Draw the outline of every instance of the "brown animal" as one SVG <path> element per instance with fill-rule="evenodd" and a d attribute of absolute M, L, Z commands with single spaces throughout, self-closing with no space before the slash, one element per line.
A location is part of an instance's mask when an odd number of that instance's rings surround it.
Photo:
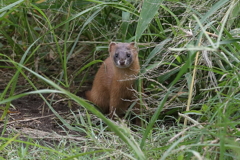
<path fill-rule="evenodd" d="M 131 102 L 125 100 L 133 100 L 134 98 L 133 91 L 129 90 L 133 88 L 136 76 L 138 75 L 140 68 L 139 64 L 137 48 L 135 47 L 135 43 L 110 43 L 109 47 L 109 51 L 110 55 L 103 63 L 100 67 L 95 77 L 91 91 L 87 91 L 86 94 L 87 99 L 95 104 L 100 107 L 103 113 L 110 113 L 110 116 L 112 119 L 114 111 L 119 117 L 122 117 L 127 109 L 131 104 Z M 134 113 L 139 113 L 139 104 L 136 103 L 135 108 L 137 108 Z"/>

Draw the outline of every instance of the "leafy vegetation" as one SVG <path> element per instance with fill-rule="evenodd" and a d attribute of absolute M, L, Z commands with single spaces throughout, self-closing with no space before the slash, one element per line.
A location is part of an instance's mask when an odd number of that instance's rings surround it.
<path fill-rule="evenodd" d="M 146 0 L 142 1 L 124 0 L 119 1 L 115 0 L 86 0 L 82 1 L 44 0 L 35 1 L 31 0 L 2 0 L 0 12 L 0 57 L 0 67 L 2 78 L 7 81 L 1 85 L 0 103 L 1 115 L 0 159 L 7 159 L 149 159 L 225 159 L 239 159 L 240 127 L 240 113 L 239 108 L 240 100 L 240 72 L 240 55 L 240 41 L 239 0 L 212 0 L 195 1 L 187 0 L 182 1 L 176 0 Z M 139 48 L 139 56 L 142 68 L 139 77 L 139 85 L 144 84 L 145 94 L 139 94 L 140 98 L 145 100 L 149 108 L 140 116 L 143 122 L 143 127 L 139 127 L 122 120 L 115 122 L 110 120 L 84 99 L 76 95 L 77 92 L 83 92 L 92 80 L 98 64 L 108 56 L 107 50 L 110 41 L 123 42 L 137 41 Z M 51 142 L 29 137 L 22 140 L 21 133 L 8 129 L 9 113 L 12 101 L 33 94 L 42 98 L 47 106 L 60 121 L 59 125 L 66 136 L 58 137 L 58 141 Z M 84 107 L 83 111 L 72 112 L 70 122 L 56 111 L 52 105 L 56 95 L 66 98 L 69 109 L 76 105 Z M 46 98 L 45 93 L 52 94 L 52 99 Z M 74 131 L 75 135 L 70 134 L 69 131 Z"/>

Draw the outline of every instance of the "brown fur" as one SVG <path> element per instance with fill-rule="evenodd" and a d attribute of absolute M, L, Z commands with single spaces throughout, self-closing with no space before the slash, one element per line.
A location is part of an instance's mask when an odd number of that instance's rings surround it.
<path fill-rule="evenodd" d="M 123 101 L 123 99 L 134 100 L 133 92 L 128 89 L 133 89 L 134 83 L 134 79 L 138 74 L 140 69 L 137 50 L 134 45 L 134 43 L 111 43 L 109 46 L 110 57 L 107 58 L 100 67 L 95 77 L 91 91 L 87 91 L 86 94 L 87 99 L 95 104 L 100 107 L 103 113 L 110 113 L 110 117 L 112 118 L 114 111 L 118 116 L 122 116 L 131 104 L 131 102 L 127 101 Z M 119 68 L 113 59 L 121 59 L 121 57 L 128 57 L 124 55 L 130 51 L 132 62 L 129 66 L 127 65 L 122 68 Z M 139 108 L 138 103 L 135 107 Z M 116 57 L 116 53 L 120 54 Z"/>

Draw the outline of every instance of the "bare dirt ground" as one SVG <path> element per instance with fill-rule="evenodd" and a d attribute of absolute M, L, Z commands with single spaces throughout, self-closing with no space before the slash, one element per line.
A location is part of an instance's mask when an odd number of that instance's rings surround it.
<path fill-rule="evenodd" d="M 63 131 L 64 129 L 69 130 L 66 128 L 62 128 L 61 122 L 53 113 L 49 108 L 44 101 L 40 96 L 36 94 L 37 95 L 29 95 L 12 101 L 11 106 L 8 112 L 7 116 L 7 120 L 0 120 L 0 133 L 2 133 L 4 137 L 8 137 L 9 134 L 16 133 L 20 133 L 24 137 L 53 137 L 53 134 L 56 138 L 60 135 L 66 135 Z M 45 94 L 44 96 L 49 102 L 53 101 L 51 105 L 57 113 L 65 118 L 72 113 L 71 111 L 83 110 L 83 107 L 80 106 L 73 102 L 70 109 L 66 97 L 62 96 L 56 94 L 52 100 L 53 94 Z M 58 76 L 61 70 L 61 68 L 58 61 L 49 60 L 45 60 L 43 64 L 39 64 L 39 68 L 38 73 L 47 76 L 51 79 Z M 71 79 L 72 83 L 69 89 L 74 94 L 76 90 L 79 97 L 84 97 L 84 92 L 91 87 L 91 79 L 95 73 L 94 74 L 95 70 L 91 69 L 90 74 L 91 78 L 86 81 L 82 87 L 79 87 L 79 83 L 81 82 L 83 75 L 78 75 Z M 68 67 L 68 71 L 69 77 L 74 77 L 70 75 L 76 74 L 86 61 L 85 57 L 89 54 L 87 51 L 84 55 L 79 54 L 75 55 L 76 56 L 69 60 Z M 4 68 L 0 68 L 0 94 L 2 93 L 9 82 L 12 78 L 16 71 L 15 69 Z M 34 90 L 32 88 L 23 76 L 20 75 L 18 79 L 17 86 L 15 92 L 17 94 L 26 92 Z M 34 85 L 39 89 L 44 89 L 51 88 L 47 84 L 41 81 L 35 77 L 29 74 L 29 79 L 34 82 Z M 0 107 L 0 116 L 2 116 L 3 110 L 6 104 L 2 104 Z M 12 64 L 0 63 L 3 66 L 10 65 Z M 68 133 L 74 133 L 72 131 Z"/>
<path fill-rule="evenodd" d="M 28 95 L 28 96 L 15 100 L 11 102 L 12 106 L 9 110 L 7 116 L 8 120 L 6 125 L 3 120 L 0 124 L 0 132 L 2 132 L 5 127 L 6 129 L 3 136 L 8 137 L 9 134 L 13 133 L 20 133 L 22 137 L 29 137 L 34 138 L 47 139 L 51 138 L 51 140 L 61 138 L 58 136 L 64 136 L 66 132 L 63 132 L 63 126 L 68 132 L 68 129 L 64 127 L 59 119 L 53 113 L 48 107 L 44 101 L 37 95 Z M 83 108 L 77 105 L 73 105 L 75 108 L 69 108 L 66 102 L 61 102 L 55 101 L 52 106 L 56 112 L 62 116 L 63 118 L 67 118 L 67 116 L 71 116 L 71 111 L 78 110 L 82 110 Z M 74 134 L 74 132 L 72 131 L 68 133 Z M 49 94 L 46 98 L 48 97 L 50 98 Z M 0 112 L 2 115 L 2 109 Z M 60 97 L 54 96 L 58 98 Z"/>

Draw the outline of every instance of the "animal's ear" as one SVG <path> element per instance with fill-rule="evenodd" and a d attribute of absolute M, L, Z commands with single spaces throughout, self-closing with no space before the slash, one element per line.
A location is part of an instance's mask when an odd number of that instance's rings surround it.
<path fill-rule="evenodd" d="M 138 53 L 138 49 L 135 42 L 131 42 L 129 45 L 132 50 L 136 53 Z"/>
<path fill-rule="evenodd" d="M 135 46 L 135 42 L 131 42 L 130 45 L 133 49 Z"/>
<path fill-rule="evenodd" d="M 117 44 L 115 42 L 111 42 L 109 45 L 108 51 L 109 51 L 110 54 L 113 50 L 115 50 Z"/>

